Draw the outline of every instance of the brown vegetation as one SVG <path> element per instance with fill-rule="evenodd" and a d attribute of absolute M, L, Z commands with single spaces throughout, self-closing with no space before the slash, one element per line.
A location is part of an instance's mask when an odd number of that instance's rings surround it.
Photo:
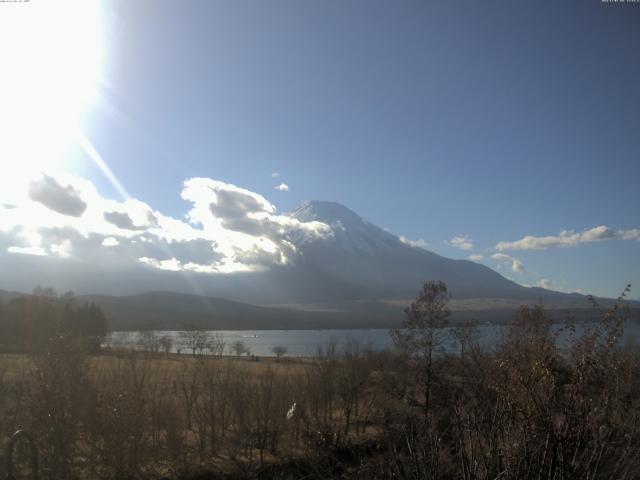
<path fill-rule="evenodd" d="M 460 354 L 446 355 L 438 350 L 439 329 L 447 318 L 446 286 L 428 283 L 407 313 L 405 329 L 395 333 L 397 351 L 377 352 L 352 340 L 341 346 L 331 343 L 320 348 L 315 359 L 254 359 L 201 355 L 196 333 L 190 356 L 170 354 L 159 338 L 143 337 L 153 348 L 143 352 L 121 346 L 113 352 L 92 356 L 77 337 L 56 336 L 48 340 L 43 351 L 27 355 L 7 354 L 0 358 L 0 433 L 5 439 L 19 427 L 32 432 L 41 453 L 41 478 L 59 479 L 198 478 L 398 478 L 403 479 L 636 478 L 640 477 L 640 443 L 638 425 L 640 418 L 640 358 L 637 349 L 620 347 L 617 342 L 625 323 L 624 297 L 579 337 L 571 320 L 563 327 L 571 339 L 569 348 L 558 349 L 542 306 L 522 307 L 509 330 L 490 352 L 479 347 L 471 325 L 456 328 Z"/>

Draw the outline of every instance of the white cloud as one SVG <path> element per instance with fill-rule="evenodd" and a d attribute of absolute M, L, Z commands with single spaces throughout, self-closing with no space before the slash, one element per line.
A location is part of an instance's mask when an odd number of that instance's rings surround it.
<path fill-rule="evenodd" d="M 71 257 L 72 247 L 73 249 L 71 242 L 68 240 L 63 240 L 57 244 L 53 244 L 49 247 L 52 254 L 62 258 L 66 258 Z"/>
<path fill-rule="evenodd" d="M 263 270 L 273 265 L 282 265 L 295 261 L 298 253 L 292 240 L 325 238 L 334 234 L 329 226 L 320 222 L 302 222 L 286 215 L 278 214 L 274 205 L 258 194 L 234 185 L 206 178 L 193 178 L 185 181 L 181 196 L 192 204 L 184 220 L 167 216 L 134 198 L 121 202 L 102 197 L 90 181 L 74 176 L 61 174 L 54 176 L 43 176 L 23 187 L 25 192 L 12 201 L 11 208 L 0 207 L 0 254 L 24 254 L 68 258 L 112 269 L 143 265 L 163 270 L 214 273 Z"/>
<path fill-rule="evenodd" d="M 273 188 L 277 189 L 276 190 L 284 192 L 286 191 L 287 192 L 289 191 L 289 187 L 288 185 L 284 183 L 281 183 Z"/>
<path fill-rule="evenodd" d="M 603 225 L 592 228 L 578 233 L 566 230 L 562 231 L 556 236 L 546 236 L 542 237 L 530 236 L 526 236 L 519 240 L 511 242 L 503 241 L 499 242 L 495 247 L 497 251 L 516 250 L 543 250 L 553 248 L 561 248 L 574 247 L 580 244 L 606 241 L 615 239 L 622 240 L 633 240 L 640 241 L 640 229 L 616 230 Z"/>
<path fill-rule="evenodd" d="M 503 253 L 496 253 L 492 255 L 491 254 L 491 258 L 503 264 L 509 264 L 512 271 L 519 273 L 523 273 L 524 269 L 524 266 L 521 260 Z"/>
<path fill-rule="evenodd" d="M 399 238 L 401 242 L 411 246 L 414 247 L 426 249 L 428 247 L 428 243 L 423 239 L 419 239 L 413 240 L 407 238 L 401 235 Z"/>
<path fill-rule="evenodd" d="M 102 241 L 102 245 L 106 247 L 109 247 L 118 246 L 120 243 L 116 238 L 112 237 L 107 237 Z M 140 237 L 143 238 L 145 237 Z"/>
<path fill-rule="evenodd" d="M 449 244 L 453 247 L 458 249 L 467 251 L 468 250 L 472 250 L 474 246 L 473 240 L 467 235 L 458 235 L 449 241 Z"/>
<path fill-rule="evenodd" d="M 469 255 L 468 259 L 475 262 L 481 262 L 484 258 L 485 257 L 481 254 L 471 254 L 473 255 Z"/>
<path fill-rule="evenodd" d="M 548 290 L 552 290 L 553 289 L 553 285 L 552 281 L 548 279 L 543 278 L 539 280 L 538 283 L 539 286 Z"/>
<path fill-rule="evenodd" d="M 618 233 L 620 237 L 620 239 L 625 240 L 633 240 L 640 241 L 640 229 L 630 229 L 628 230 L 618 230 Z"/>
<path fill-rule="evenodd" d="M 24 254 L 28 255 L 43 256 L 47 255 L 46 251 L 40 247 L 27 247 L 11 246 L 6 250 L 10 253 Z"/>
<path fill-rule="evenodd" d="M 164 260 L 158 260 L 153 258 L 145 257 L 140 257 L 139 260 L 141 262 L 162 270 L 174 271 L 178 271 L 182 270 L 182 263 L 175 258 Z"/>
<path fill-rule="evenodd" d="M 273 172 L 272 172 L 271 176 L 272 178 L 276 178 L 280 177 L 280 173 L 275 171 Z"/>

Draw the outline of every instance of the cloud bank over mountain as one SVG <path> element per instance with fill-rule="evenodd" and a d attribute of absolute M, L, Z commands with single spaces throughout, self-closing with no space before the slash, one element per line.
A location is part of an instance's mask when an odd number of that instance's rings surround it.
<path fill-rule="evenodd" d="M 273 265 L 284 265 L 294 260 L 297 253 L 290 237 L 326 238 L 332 235 L 331 227 L 319 222 L 305 222 L 277 213 L 276 207 L 260 195 L 234 185 L 206 178 L 191 178 L 184 182 L 181 197 L 192 205 L 184 220 L 165 215 L 137 199 L 118 201 L 102 197 L 91 182 L 73 175 L 41 175 L 26 184 L 22 194 L 0 200 L 0 257 L 6 255 L 35 255 L 84 261 L 95 265 L 124 266 L 136 263 L 163 270 L 223 273 L 260 270 Z"/>

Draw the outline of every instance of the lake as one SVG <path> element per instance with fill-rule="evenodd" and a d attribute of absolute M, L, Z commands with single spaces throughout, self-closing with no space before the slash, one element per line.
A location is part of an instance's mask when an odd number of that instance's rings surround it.
<path fill-rule="evenodd" d="M 227 345 L 225 354 L 231 354 L 230 345 L 238 340 L 242 340 L 249 349 L 251 354 L 259 356 L 274 356 L 272 349 L 276 346 L 282 346 L 287 348 L 289 356 L 312 356 L 316 354 L 318 347 L 326 345 L 330 342 L 335 341 L 339 348 L 350 339 L 355 339 L 362 345 L 369 345 L 376 350 L 381 350 L 393 345 L 387 329 L 328 329 L 326 330 L 264 330 L 238 331 L 230 330 L 210 331 L 212 335 L 217 333 L 222 334 Z M 499 325 L 481 325 L 476 328 L 476 339 L 484 348 L 491 348 L 507 327 Z M 636 322 L 629 322 L 619 343 L 635 343 L 640 337 L 640 324 Z M 172 338 L 174 352 L 180 349 L 182 353 L 191 353 L 182 343 L 181 332 L 177 331 L 155 331 L 156 336 L 168 336 Z M 105 341 L 106 345 L 127 342 L 134 342 L 139 332 L 114 332 Z M 455 339 L 452 328 L 443 329 L 445 349 L 450 352 L 459 351 L 459 346 Z M 566 344 L 567 335 L 563 334 L 558 336 L 558 345 Z M 578 324 L 577 331 L 581 332 L 585 326 Z M 556 330 L 561 325 L 553 325 L 551 329 Z"/>

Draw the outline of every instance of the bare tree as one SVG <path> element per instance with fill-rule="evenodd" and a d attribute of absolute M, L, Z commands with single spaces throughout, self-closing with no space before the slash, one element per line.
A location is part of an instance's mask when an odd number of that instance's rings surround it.
<path fill-rule="evenodd" d="M 139 332 L 137 337 L 137 341 L 139 348 L 145 351 L 154 353 L 158 351 L 160 346 L 159 338 L 158 337 L 153 330 L 144 330 Z"/>
<path fill-rule="evenodd" d="M 274 346 L 271 350 L 278 360 L 279 362 L 280 358 L 285 355 L 289 352 L 288 351 L 287 347 L 276 345 L 278 346 Z"/>
<path fill-rule="evenodd" d="M 238 340 L 234 342 L 233 342 L 231 346 L 232 349 L 235 354 L 239 357 L 243 355 L 244 354 L 249 354 L 249 349 L 243 340 Z"/>
<path fill-rule="evenodd" d="M 209 344 L 209 337 L 208 333 L 204 330 L 200 329 L 192 329 L 190 330 L 185 330 L 180 333 L 181 342 L 185 347 L 189 348 L 194 356 L 198 354 L 203 355 Z"/>
<path fill-rule="evenodd" d="M 226 345 L 223 333 L 217 332 L 211 337 L 210 336 L 208 348 L 212 355 L 219 357 L 223 356 Z"/>
<path fill-rule="evenodd" d="M 173 345 L 173 340 L 170 336 L 166 335 L 163 335 L 159 340 L 160 347 L 161 347 L 165 354 L 166 355 L 168 355 L 171 351 L 171 349 Z"/>
<path fill-rule="evenodd" d="M 348 338 L 345 344 L 343 354 L 340 360 L 340 367 L 337 372 L 337 377 L 336 381 L 337 393 L 344 420 L 344 434 L 348 436 L 351 423 L 354 417 L 357 421 L 361 399 L 370 373 L 370 366 L 367 360 L 371 349 L 363 349 L 358 341 L 352 338 Z"/>
<path fill-rule="evenodd" d="M 131 333 L 124 331 L 119 332 L 114 332 L 109 335 L 108 341 L 110 348 L 121 351 L 128 350 L 133 350 L 134 346 L 134 342 Z"/>
<path fill-rule="evenodd" d="M 447 326 L 450 313 L 448 306 L 449 296 L 445 282 L 440 281 L 427 281 L 413 303 L 405 311 L 406 316 L 399 329 L 392 330 L 391 334 L 396 347 L 410 357 L 417 361 L 424 389 L 424 411 L 428 413 L 432 387 L 434 354 L 442 347 L 443 340 L 442 327 Z"/>

